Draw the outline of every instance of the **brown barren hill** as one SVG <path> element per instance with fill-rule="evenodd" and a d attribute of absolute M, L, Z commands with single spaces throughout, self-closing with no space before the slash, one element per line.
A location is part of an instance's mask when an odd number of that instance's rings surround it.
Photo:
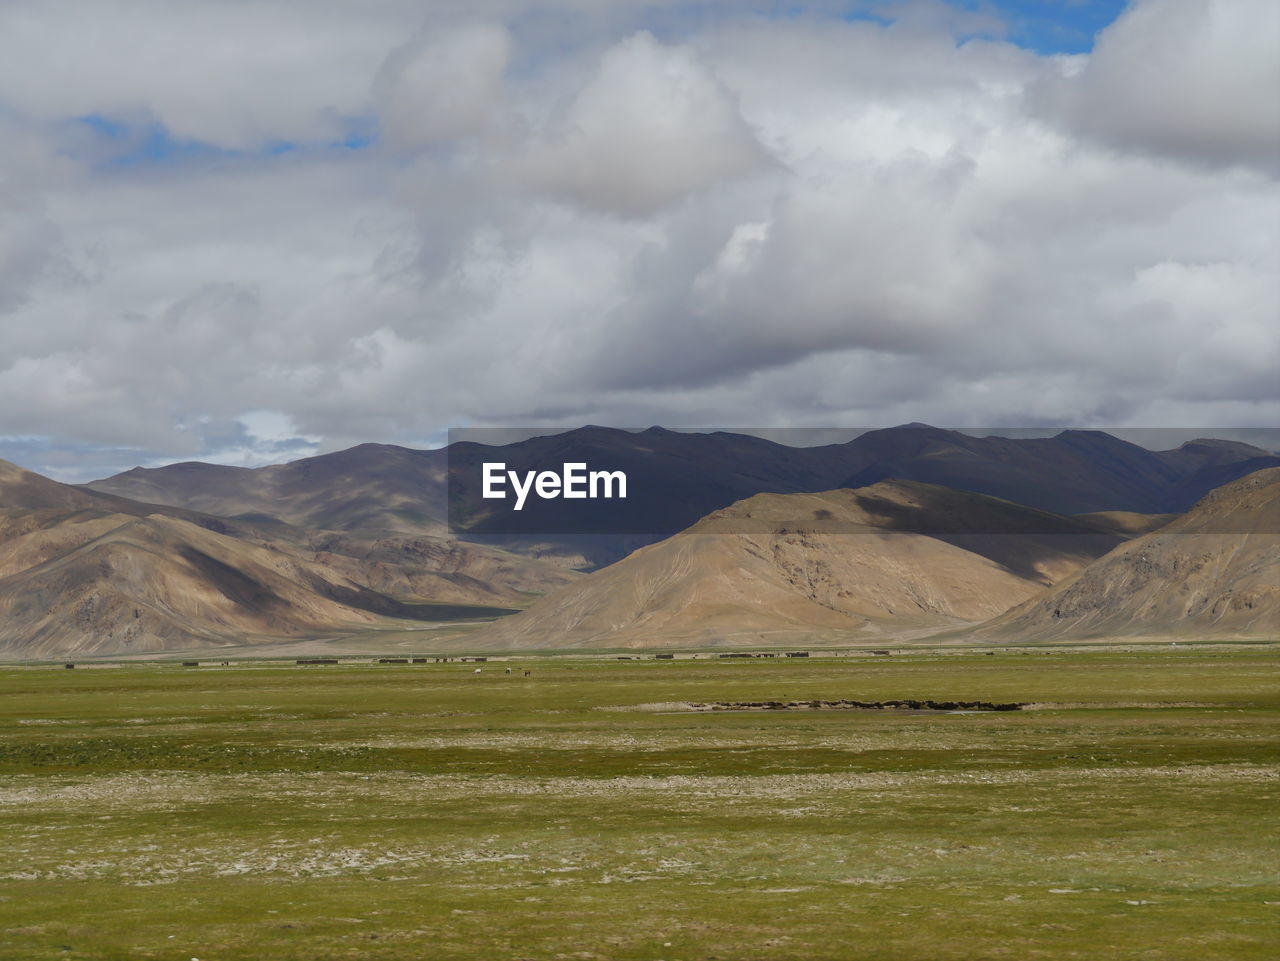
<path fill-rule="evenodd" d="M 224 645 L 250 638 L 291 637 L 341 624 L 369 626 L 395 610 L 386 599 L 316 566 L 168 517 L 154 515 L 144 518 L 122 518 L 123 522 L 75 549 L 0 580 L 0 645 L 8 654 L 33 658 L 114 653 L 139 653 Z"/>
<path fill-rule="evenodd" d="M 568 572 L 496 549 L 430 536 L 364 535 L 302 530 L 277 522 L 261 525 L 151 504 L 58 483 L 0 460 L 0 656 L 30 658 L 154 652 L 277 640 L 322 632 L 365 629 L 386 618 L 411 619 L 423 613 L 410 602 L 422 601 L 507 606 L 526 602 L 529 594 L 554 589 L 574 579 Z"/>
<path fill-rule="evenodd" d="M 986 497 L 913 482 L 888 481 L 863 489 L 807 494 L 759 494 L 709 516 L 687 530 L 641 550 L 542 600 L 529 610 L 486 627 L 469 639 L 471 645 L 498 648 L 744 646 L 920 633 L 986 620 L 1029 598 L 1118 544 L 1119 538 L 1080 521 Z"/>
<path fill-rule="evenodd" d="M 1029 640 L 1114 636 L 1171 635 L 1280 637 L 1280 467 L 1254 473 L 1211 492 L 1181 518 L 1129 542 L 1085 568 L 1044 595 L 1006 613 L 978 631 L 977 636 Z"/>

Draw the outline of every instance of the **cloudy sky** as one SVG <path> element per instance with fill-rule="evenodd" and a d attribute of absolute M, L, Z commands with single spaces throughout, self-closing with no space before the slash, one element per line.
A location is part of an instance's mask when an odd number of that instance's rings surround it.
<path fill-rule="evenodd" d="M 872 0 L 837 2 L 510 0 L 0 0 L 0 456 L 67 480 L 186 458 L 255 465 L 373 440 L 426 447 L 452 425 L 885 425 L 915 420 L 950 425 L 1273 426 L 1280 420 L 1280 6 L 1273 0 Z"/>

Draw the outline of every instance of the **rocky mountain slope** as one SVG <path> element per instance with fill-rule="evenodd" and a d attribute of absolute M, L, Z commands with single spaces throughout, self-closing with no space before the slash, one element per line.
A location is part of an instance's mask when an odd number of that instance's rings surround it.
<path fill-rule="evenodd" d="M 977 633 L 983 637 L 1032 640 L 1110 636 L 1163 635 L 1235 635 L 1280 638 L 1280 469 L 1271 468 L 1248 475 L 1210 493 L 1183 516 L 1157 530 L 1129 541 L 1047 592 L 998 618 Z"/>
<path fill-rule="evenodd" d="M 1270 546 L 1256 525 L 1233 539 L 1220 529 L 1229 518 L 1254 523 L 1253 509 L 1221 502 L 1242 474 L 1266 478 L 1280 458 L 1247 444 L 1207 439 L 1156 452 L 1096 431 L 1065 431 L 1048 438 L 983 437 L 909 425 L 867 433 L 845 444 L 796 449 L 751 436 L 585 428 L 500 447 L 461 443 L 441 452 L 372 445 L 258 470 L 191 464 L 132 471 L 86 486 L 65 486 L 0 461 L 0 654 L 6 656 L 161 649 L 296 637 L 418 616 L 417 600 L 520 608 L 533 595 L 552 594 L 529 611 L 482 630 L 474 643 L 516 647 L 789 643 L 807 638 L 921 635 L 993 619 L 983 636 L 1056 637 L 1203 629 L 1265 633 L 1272 624 Z M 494 515 L 448 488 L 446 469 L 492 459 L 522 470 L 574 461 L 628 471 L 635 497 L 605 505 L 614 534 L 592 533 L 598 518 L 565 500 L 531 503 L 522 531 L 494 525 Z M 472 525 L 464 540 L 445 534 L 443 520 L 449 505 Z M 584 580 L 569 567 L 603 565 L 620 558 Z M 1204 497 L 1191 516 L 1177 519 L 1182 505 Z"/>

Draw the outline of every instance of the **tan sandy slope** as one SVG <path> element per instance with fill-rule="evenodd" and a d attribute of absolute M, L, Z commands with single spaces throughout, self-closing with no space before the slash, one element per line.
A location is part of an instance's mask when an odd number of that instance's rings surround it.
<path fill-rule="evenodd" d="M 1120 539 L 1089 524 L 991 498 L 913 482 L 888 481 L 858 490 L 839 490 L 816 494 L 756 495 L 712 515 L 683 532 L 642 550 L 542 600 L 529 610 L 486 627 L 469 640 L 478 648 L 562 647 L 729 646 L 870 638 L 887 633 L 927 632 L 954 625 L 984 621 L 1025 600 L 1114 547 Z"/>
<path fill-rule="evenodd" d="M 1280 638 L 1280 467 L 1259 471 L 1213 491 L 1178 520 L 1128 542 L 1055 587 L 1052 591 L 1002 616 L 978 632 L 983 637 L 1036 640 L 1071 637 L 1157 635 L 1235 635 Z"/>
<path fill-rule="evenodd" d="M 244 635 L 286 637 L 337 625 L 370 625 L 378 621 L 377 606 L 389 612 L 384 599 L 316 566 L 203 529 L 182 520 L 155 515 L 126 520 L 82 546 L 0 581 L 0 634 L 7 646 L 30 657 L 169 650 L 224 643 Z"/>

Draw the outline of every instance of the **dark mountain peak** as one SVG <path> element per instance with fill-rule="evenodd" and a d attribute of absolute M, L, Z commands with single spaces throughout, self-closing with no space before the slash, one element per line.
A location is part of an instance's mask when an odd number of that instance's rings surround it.
<path fill-rule="evenodd" d="M 312 461 L 351 459 L 362 457 L 389 455 L 396 456 L 417 454 L 422 452 L 415 449 L 397 445 L 371 442 L 367 442 L 352 447 L 317 455 L 292 462 L 297 463 Z"/>
<path fill-rule="evenodd" d="M 1218 438 L 1196 438 L 1180 444 L 1176 451 L 1187 453 L 1220 454 L 1235 455 L 1240 459 L 1267 455 L 1271 452 L 1244 442 Z"/>
<path fill-rule="evenodd" d="M 166 478 L 170 480 L 180 482 L 185 478 L 199 477 L 212 479 L 216 477 L 226 478 L 250 476 L 254 469 L 236 466 L 216 464 L 198 461 L 186 461 L 153 467 L 139 466 L 99 481 L 92 481 L 84 486 L 125 478 L 163 482 Z"/>
<path fill-rule="evenodd" d="M 857 437 L 850 443 L 856 443 L 865 439 L 897 438 L 904 437 L 916 440 L 927 438 L 952 439 L 966 436 L 956 431 L 935 427 L 922 423 L 914 422 L 908 424 L 870 430 Z"/>
<path fill-rule="evenodd" d="M 868 463 L 892 461 L 903 457 L 916 455 L 926 449 L 941 445 L 954 445 L 967 446 L 973 439 L 957 432 L 919 424 L 912 424 L 868 431 L 851 440 L 846 446 L 862 453 L 864 457 L 869 458 Z"/>
<path fill-rule="evenodd" d="M 112 475 L 117 478 L 131 477 L 144 477 L 154 469 L 141 466 L 137 466 L 119 473 Z"/>
<path fill-rule="evenodd" d="M 499 446 L 521 446 L 566 443 L 585 443 L 610 444 L 638 436 L 636 433 L 617 428 L 598 425 L 586 425 L 582 427 L 564 431 L 537 435 L 513 445 L 495 445 Z"/>
<path fill-rule="evenodd" d="M 356 472 L 429 456 L 433 453 L 395 445 L 375 443 L 364 443 L 354 447 L 318 455 L 264 468 L 268 472 L 287 475 L 303 473 Z"/>
<path fill-rule="evenodd" d="M 417 452 L 412 448 L 408 448 L 401 445 L 396 445 L 373 442 L 366 442 L 341 451 L 331 452 L 334 454 L 360 452 L 370 453 L 379 452 Z M 320 456 L 331 456 L 329 455 L 317 455 Z"/>
<path fill-rule="evenodd" d="M 1135 465 L 1148 465 L 1144 469 L 1164 469 L 1163 460 L 1156 452 L 1098 429 L 1067 429 L 1052 437 L 1052 441 L 1086 458 L 1103 458 L 1098 464 L 1106 463 L 1108 458 L 1117 458 Z"/>
<path fill-rule="evenodd" d="M 1124 441 L 1105 431 L 1098 429 L 1064 429 L 1054 436 L 1054 440 L 1112 445 L 1137 446 Z"/>

